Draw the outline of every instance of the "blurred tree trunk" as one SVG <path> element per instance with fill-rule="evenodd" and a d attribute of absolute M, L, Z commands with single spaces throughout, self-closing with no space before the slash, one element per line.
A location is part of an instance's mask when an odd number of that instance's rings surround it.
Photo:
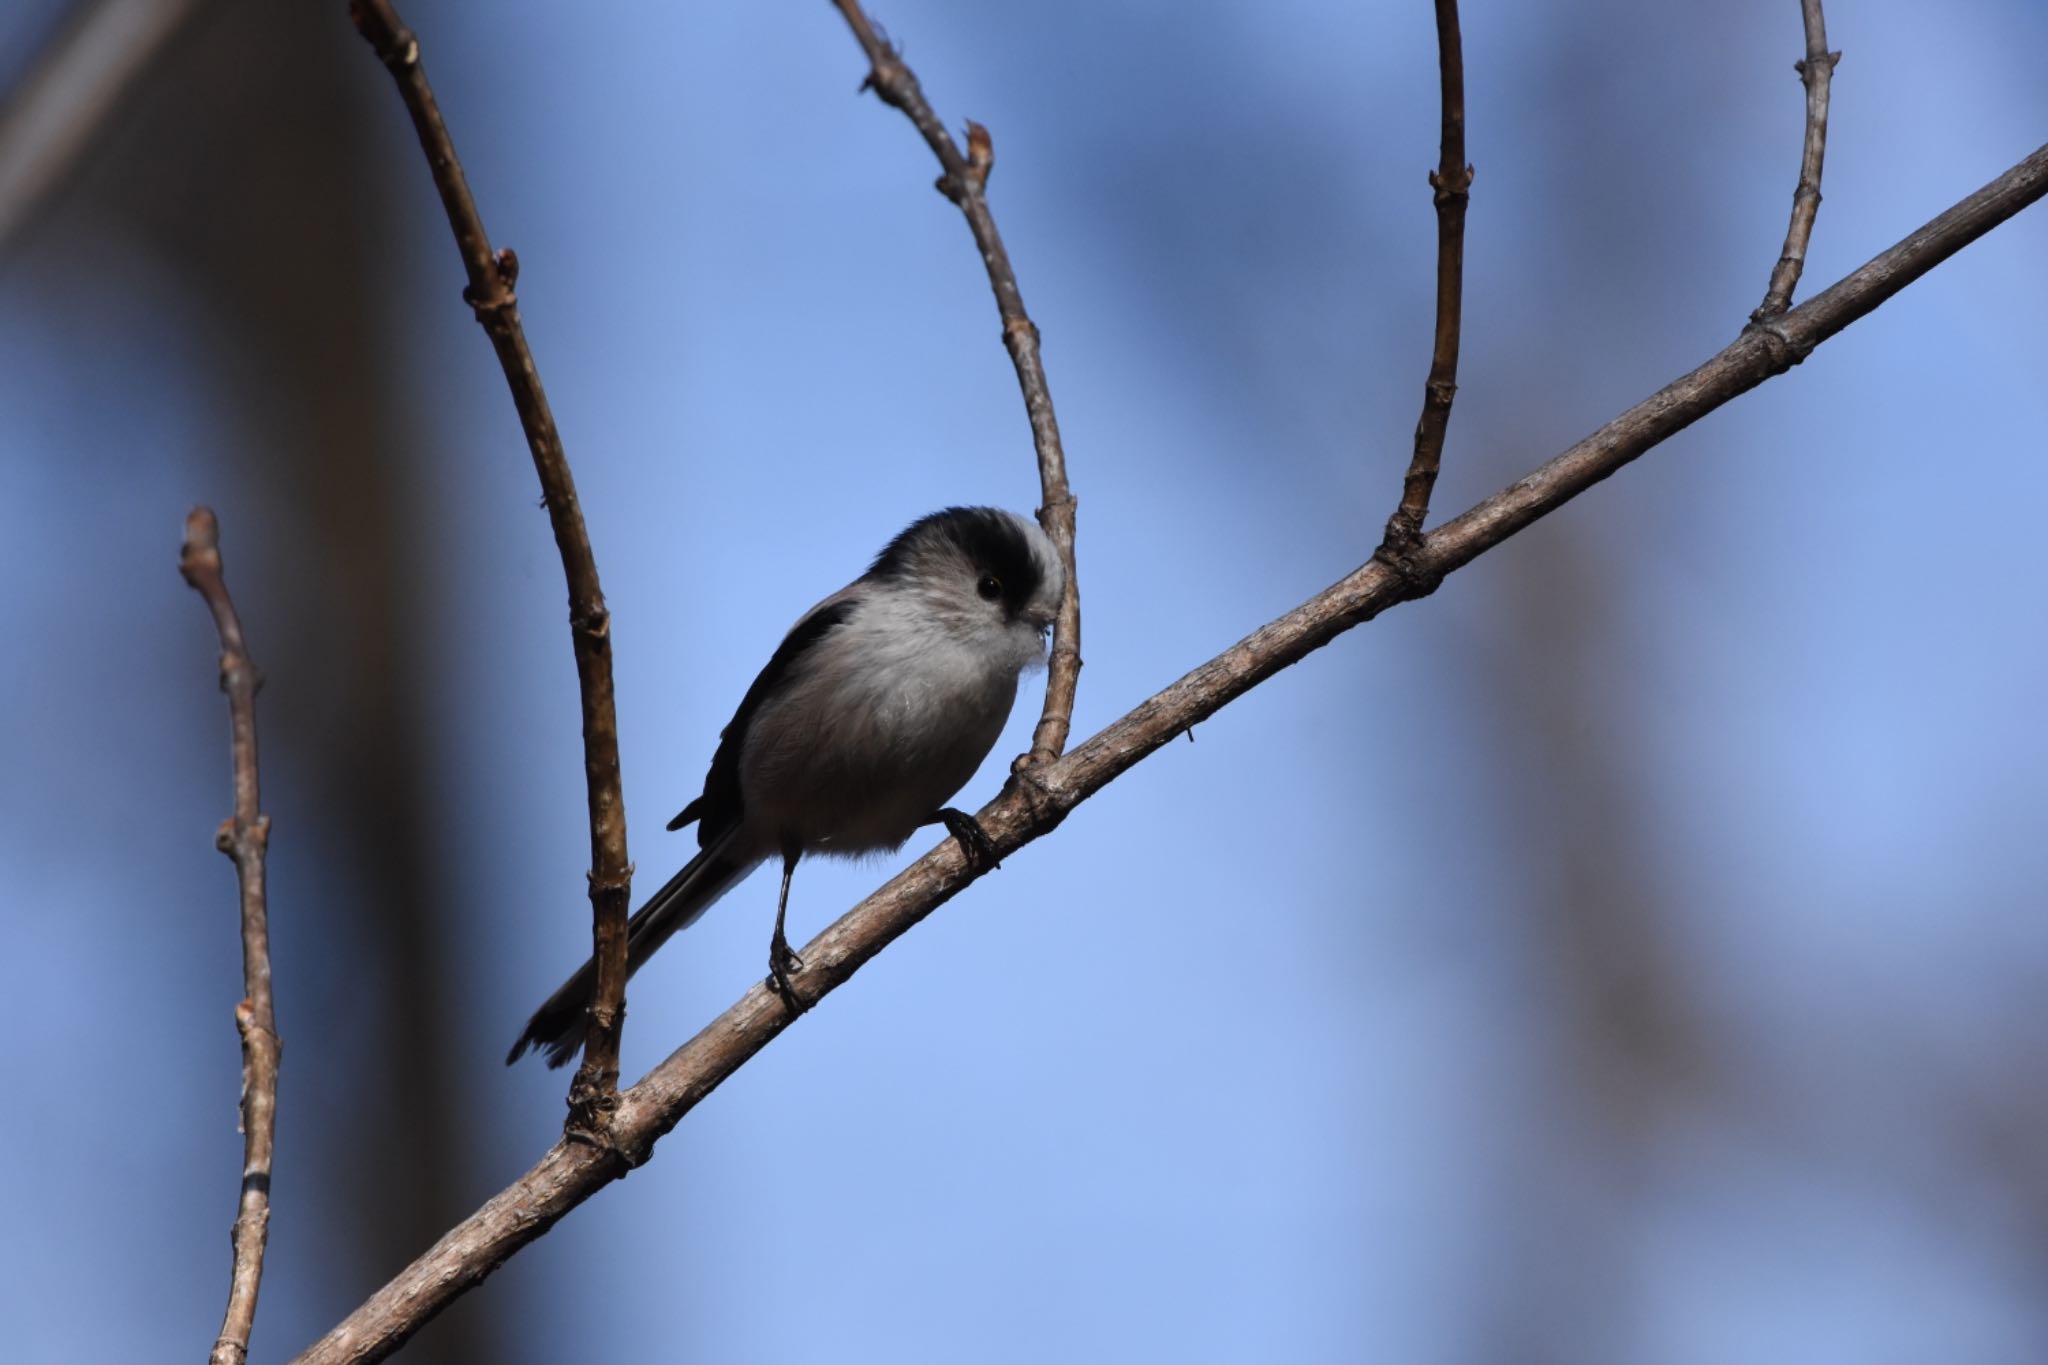
<path fill-rule="evenodd" d="M 1676 800 L 1635 756 L 1671 718 L 1655 714 L 1616 578 L 1643 547 L 1596 514 L 1541 528 L 1513 549 L 1514 565 L 1486 578 L 1491 622 L 1487 728 L 1498 741 L 1500 798 L 1512 826 L 1524 829 L 1515 930 L 1527 938 L 1523 985 L 1548 1032 L 1523 1043 L 1532 1089 L 1522 1100 L 1534 1122 L 1501 1152 L 1498 1176 L 1512 1192 L 1495 1245 L 1496 1304 L 1485 1357 L 1528 1362 L 1625 1362 L 1651 1353 L 1638 1274 L 1644 1205 L 1674 1113 L 1715 1103 L 1728 1065 L 1701 1024 L 1694 983 L 1670 935 L 1684 899 L 1650 856 L 1653 809 Z M 1543 278 L 1553 316 L 1577 315 L 1608 336 L 1645 325 L 1629 282 L 1657 276 L 1661 257 L 1688 228 L 1600 237 L 1571 226 L 1626 215 L 1609 168 L 1641 160 L 1628 83 L 1612 78 L 1630 30 L 1595 8 L 1548 29 L 1553 44 L 1516 73 L 1549 121 L 1573 131 L 1543 168 L 1560 228 L 1554 240 L 1577 243 L 1580 259 Z M 1453 418 L 1452 454 L 1516 448 L 1523 430 L 1567 427 L 1551 414 L 1596 412 L 1595 383 L 1570 355 L 1528 354 L 1515 393 L 1483 393 Z M 1705 195 L 1699 165 L 1660 166 L 1661 192 L 1677 205 Z M 1770 266 L 1768 243 L 1758 246 L 1758 281 Z"/>
<path fill-rule="evenodd" d="M 164 347 L 199 348 L 220 376 L 212 409 L 240 424 L 220 432 L 217 472 L 203 483 L 221 506 L 231 556 L 251 565 L 264 541 L 294 570 L 285 580 L 236 582 L 238 596 L 266 601 L 256 654 L 275 685 L 263 696 L 265 765 L 275 791 L 299 790 L 297 819 L 278 818 L 278 853 L 313 864 L 313 877 L 278 878 L 282 911 L 275 921 L 281 974 L 302 982 L 279 1002 L 285 1057 L 276 1228 L 256 1343 L 261 1357 L 302 1345 L 466 1212 L 478 1163 L 455 1119 L 447 996 L 450 938 L 435 851 L 423 678 L 420 572 L 432 557 L 385 358 L 401 349 L 391 297 L 403 280 L 389 195 L 415 169 L 410 146 L 386 145 L 366 102 L 390 98 L 337 3 L 312 6 L 233 0 L 205 6 L 149 68 L 20 245 L 57 269 L 90 271 L 92 252 L 112 249 L 147 257 L 188 312 L 162 334 Z M 432 1356 L 438 1361 L 506 1361 L 491 1313 L 457 1309 L 434 1326 Z M 347 1103 L 321 1106 L 322 1092 L 347 1094 Z"/>
<path fill-rule="evenodd" d="M 1644 1358 L 1633 1242 L 1641 1234 L 1640 1211 L 1673 1112 L 1713 1103 L 1720 1061 L 1698 1023 L 1691 981 L 1668 935 L 1678 898 L 1643 852 L 1650 844 L 1643 812 L 1662 796 L 1626 758 L 1659 721 L 1644 706 L 1624 634 L 1611 628 L 1619 602 L 1606 589 L 1598 531 L 1537 536 L 1514 571 L 1491 579 L 1498 657 L 1490 670 L 1491 729 L 1499 738 L 1501 796 L 1528 830 L 1516 913 L 1530 950 L 1523 962 L 1532 1009 L 1553 1031 L 1526 1043 L 1532 1089 L 1522 1100 L 1535 1122 L 1500 1153 L 1511 1198 L 1493 1280 L 1499 1294 L 1488 1358 L 1533 1362 L 1619 1362 Z"/>

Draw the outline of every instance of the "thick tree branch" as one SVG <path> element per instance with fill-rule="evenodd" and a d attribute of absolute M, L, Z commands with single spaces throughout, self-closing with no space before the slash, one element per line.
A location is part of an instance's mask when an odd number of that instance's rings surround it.
<path fill-rule="evenodd" d="M 1828 51 L 1822 0 L 1800 0 L 1806 41 L 1806 56 L 1795 64 L 1806 93 L 1806 115 L 1801 164 L 1787 235 L 1781 255 L 1772 271 L 1764 299 L 1750 317 L 1754 324 L 1782 314 L 1788 307 L 1801 274 L 1820 202 L 1832 72 L 1842 53 Z"/>
<path fill-rule="evenodd" d="M 234 1013 L 242 1051 L 241 1123 L 246 1148 L 238 1209 L 230 1237 L 233 1250 L 230 1293 L 223 1324 L 210 1355 L 211 1365 L 243 1365 L 253 1327 L 267 1244 L 277 1093 L 282 1046 L 276 1027 L 268 942 L 265 864 L 270 821 L 261 813 L 255 702 L 260 680 L 225 582 L 215 513 L 201 506 L 188 515 L 180 561 L 181 575 L 203 598 L 213 618 L 221 647 L 220 684 L 230 701 L 233 815 L 220 826 L 215 843 L 236 865 L 240 894 L 240 915 L 245 992 Z"/>
<path fill-rule="evenodd" d="M 350 11 L 355 25 L 391 73 L 411 116 L 469 278 L 464 294 L 499 358 L 530 448 L 567 579 L 570 621 L 580 692 L 592 863 L 589 883 L 597 980 L 584 1059 L 570 1087 L 570 1136 L 603 1145 L 616 1102 L 626 969 L 626 926 L 632 869 L 629 863 L 612 677 L 610 620 L 571 471 L 523 330 L 514 289 L 519 264 L 511 249 L 493 250 L 421 62 L 419 44 L 387 0 L 352 0 Z"/>
<path fill-rule="evenodd" d="M 1437 292 L 1432 359 L 1401 500 L 1388 521 L 1377 558 L 1404 572 L 1412 571 L 1412 554 L 1418 543 L 1438 474 L 1456 387 L 1461 328 L 1464 228 L 1473 168 L 1465 162 L 1464 83 L 1461 34 L 1456 0 L 1435 0 L 1440 64 L 1441 129 L 1439 166 L 1429 174 L 1438 223 Z"/>
<path fill-rule="evenodd" d="M 1062 443 L 1040 354 L 1039 331 L 1027 314 L 1015 274 L 984 193 L 994 157 L 991 135 L 980 123 L 967 123 L 967 148 L 963 153 L 925 98 L 916 76 L 866 16 L 856 0 L 834 0 L 871 64 L 861 89 L 872 88 L 883 101 L 907 114 L 943 167 L 935 186 L 962 211 L 982 256 L 1002 323 L 1002 339 L 1015 368 L 1032 432 L 1041 481 L 1040 522 L 1059 552 L 1067 583 L 1056 621 L 1044 704 L 1028 761 L 1041 764 L 1057 757 L 1067 744 L 1080 667 L 1081 622 L 1076 553 L 1076 503 L 1068 484 Z"/>
<path fill-rule="evenodd" d="M 2048 145 L 1807 303 L 1747 331 L 1722 351 L 1524 477 L 1423 538 L 1415 553 L 1419 575 L 1432 581 L 1468 563 L 1727 402 L 1799 363 L 1814 349 L 1986 232 L 2048 194 Z M 648 1158 L 656 1141 L 791 1022 L 775 992 L 758 985 L 622 1096 L 615 1127 L 617 1155 L 561 1142 L 297 1359 L 301 1365 L 382 1360 L 436 1314 L 593 1193 Z M 1374 560 L 1154 695 L 1063 758 L 1027 769 L 977 817 L 1003 856 L 1054 830 L 1071 810 L 1169 740 L 1339 635 L 1418 593 L 1417 578 Z M 804 996 L 819 999 L 978 876 L 950 839 L 891 880 L 804 947 Z"/>

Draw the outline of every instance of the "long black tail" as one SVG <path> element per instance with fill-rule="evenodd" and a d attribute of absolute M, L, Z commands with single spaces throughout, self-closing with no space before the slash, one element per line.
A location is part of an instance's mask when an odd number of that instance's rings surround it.
<path fill-rule="evenodd" d="M 699 853 L 632 916 L 628 926 L 628 976 L 637 971 L 671 936 L 695 922 L 707 909 L 756 867 L 758 862 L 732 862 L 722 857 L 723 843 Z M 589 1007 L 595 991 L 595 960 L 587 961 L 537 1010 L 506 1057 L 507 1066 L 513 1064 L 531 1047 L 543 1050 L 549 1068 L 559 1068 L 574 1058 L 584 1041 Z"/>

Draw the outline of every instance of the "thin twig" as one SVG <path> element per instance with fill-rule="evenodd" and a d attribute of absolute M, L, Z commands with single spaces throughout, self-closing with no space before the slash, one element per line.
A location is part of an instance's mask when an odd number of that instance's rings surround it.
<path fill-rule="evenodd" d="M 1378 556 L 1393 567 L 1403 568 L 1417 546 L 1438 474 L 1456 387 L 1461 330 L 1464 227 L 1474 169 L 1465 160 L 1465 101 L 1461 35 L 1456 0 L 1435 0 L 1439 54 L 1441 120 L 1440 163 L 1429 175 L 1438 225 L 1436 311 L 1431 364 L 1400 503 L 1388 520 Z"/>
<path fill-rule="evenodd" d="M 995 155 L 989 130 L 971 120 L 967 125 L 967 145 L 964 153 L 925 99 L 916 76 L 854 0 L 834 0 L 871 64 L 862 85 L 912 120 L 943 168 L 935 187 L 963 212 L 984 262 L 1002 324 L 1002 339 L 1015 368 L 1033 437 L 1041 483 L 1040 522 L 1058 550 L 1065 576 L 1065 591 L 1056 618 L 1045 699 L 1027 762 L 1040 765 L 1061 755 L 1067 742 L 1081 665 L 1081 620 L 1076 555 L 1076 502 L 1068 483 L 1062 444 L 1040 352 L 1040 332 L 1027 314 L 1015 274 L 984 193 Z"/>
<path fill-rule="evenodd" d="M 1807 303 L 1743 334 L 1727 348 L 1519 480 L 1423 538 L 1413 557 L 1424 581 L 1435 581 L 1498 545 L 1714 410 L 1799 363 L 1813 350 L 1994 227 L 2048 194 L 2048 145 Z M 1076 807 L 1140 760 L 1263 681 L 1388 608 L 1421 594 L 1415 577 L 1374 560 L 1159 692 L 1064 757 L 1036 768 L 977 815 L 1000 857 L 1049 833 Z M 298 1359 L 298 1365 L 332 1365 L 385 1359 L 429 1319 L 623 1171 L 587 1149 L 564 1142 L 442 1239 Z M 635 1167 L 694 1106 L 787 1027 L 789 1012 L 772 989 L 758 985 L 622 1096 L 614 1132 L 622 1155 Z M 948 840 L 879 889 L 803 948 L 802 995 L 814 1001 L 844 983 L 857 969 L 979 875 Z"/>
<path fill-rule="evenodd" d="M 1832 72 L 1842 53 L 1828 51 L 1822 0 L 1801 0 L 1807 55 L 1795 64 L 1806 93 L 1806 115 L 1801 166 L 1784 248 L 1771 274 L 1765 298 L 1751 316 L 1751 324 L 1759 324 L 1787 310 L 1804 266 L 1807 250 L 1821 200 L 1821 183 L 1827 130 Z"/>
<path fill-rule="evenodd" d="M 514 291 L 519 264 L 511 249 L 493 250 L 421 62 L 419 44 L 387 0 L 351 0 L 351 18 L 393 77 L 416 129 L 468 275 L 465 296 L 498 356 L 530 447 L 568 584 L 569 613 L 580 692 L 592 863 L 589 879 L 597 982 L 583 1060 L 569 1091 L 568 1132 L 577 1139 L 603 1146 L 617 1101 L 618 1061 L 624 1014 L 627 915 L 632 870 L 628 858 L 611 661 L 610 619 L 569 465 L 524 333 Z"/>
<path fill-rule="evenodd" d="M 220 685 L 230 701 L 233 813 L 218 829 L 215 845 L 235 863 L 238 877 L 245 991 L 234 1012 L 242 1053 L 241 1121 L 245 1151 L 237 1215 L 232 1228 L 233 1268 L 224 1322 L 210 1355 L 210 1365 L 244 1365 L 253 1327 L 267 1244 L 277 1095 L 282 1046 L 276 1026 L 268 942 L 265 864 L 270 822 L 261 812 L 255 704 L 260 681 L 224 578 L 215 513 L 202 506 L 188 516 L 180 561 L 182 577 L 202 596 L 213 618 L 220 644 Z"/>

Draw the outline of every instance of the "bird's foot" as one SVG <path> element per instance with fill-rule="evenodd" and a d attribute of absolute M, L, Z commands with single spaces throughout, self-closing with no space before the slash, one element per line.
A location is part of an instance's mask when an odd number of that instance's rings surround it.
<path fill-rule="evenodd" d="M 805 964 L 800 956 L 789 947 L 786 940 L 779 935 L 771 943 L 769 959 L 770 974 L 767 983 L 782 999 L 792 1019 L 801 1016 L 810 1005 L 799 996 L 790 977 L 790 973 L 803 970 Z"/>
<path fill-rule="evenodd" d="M 937 812 L 937 818 L 959 844 L 970 866 L 989 870 L 998 869 L 1001 865 L 994 842 L 974 817 L 955 808 L 947 807 Z"/>

